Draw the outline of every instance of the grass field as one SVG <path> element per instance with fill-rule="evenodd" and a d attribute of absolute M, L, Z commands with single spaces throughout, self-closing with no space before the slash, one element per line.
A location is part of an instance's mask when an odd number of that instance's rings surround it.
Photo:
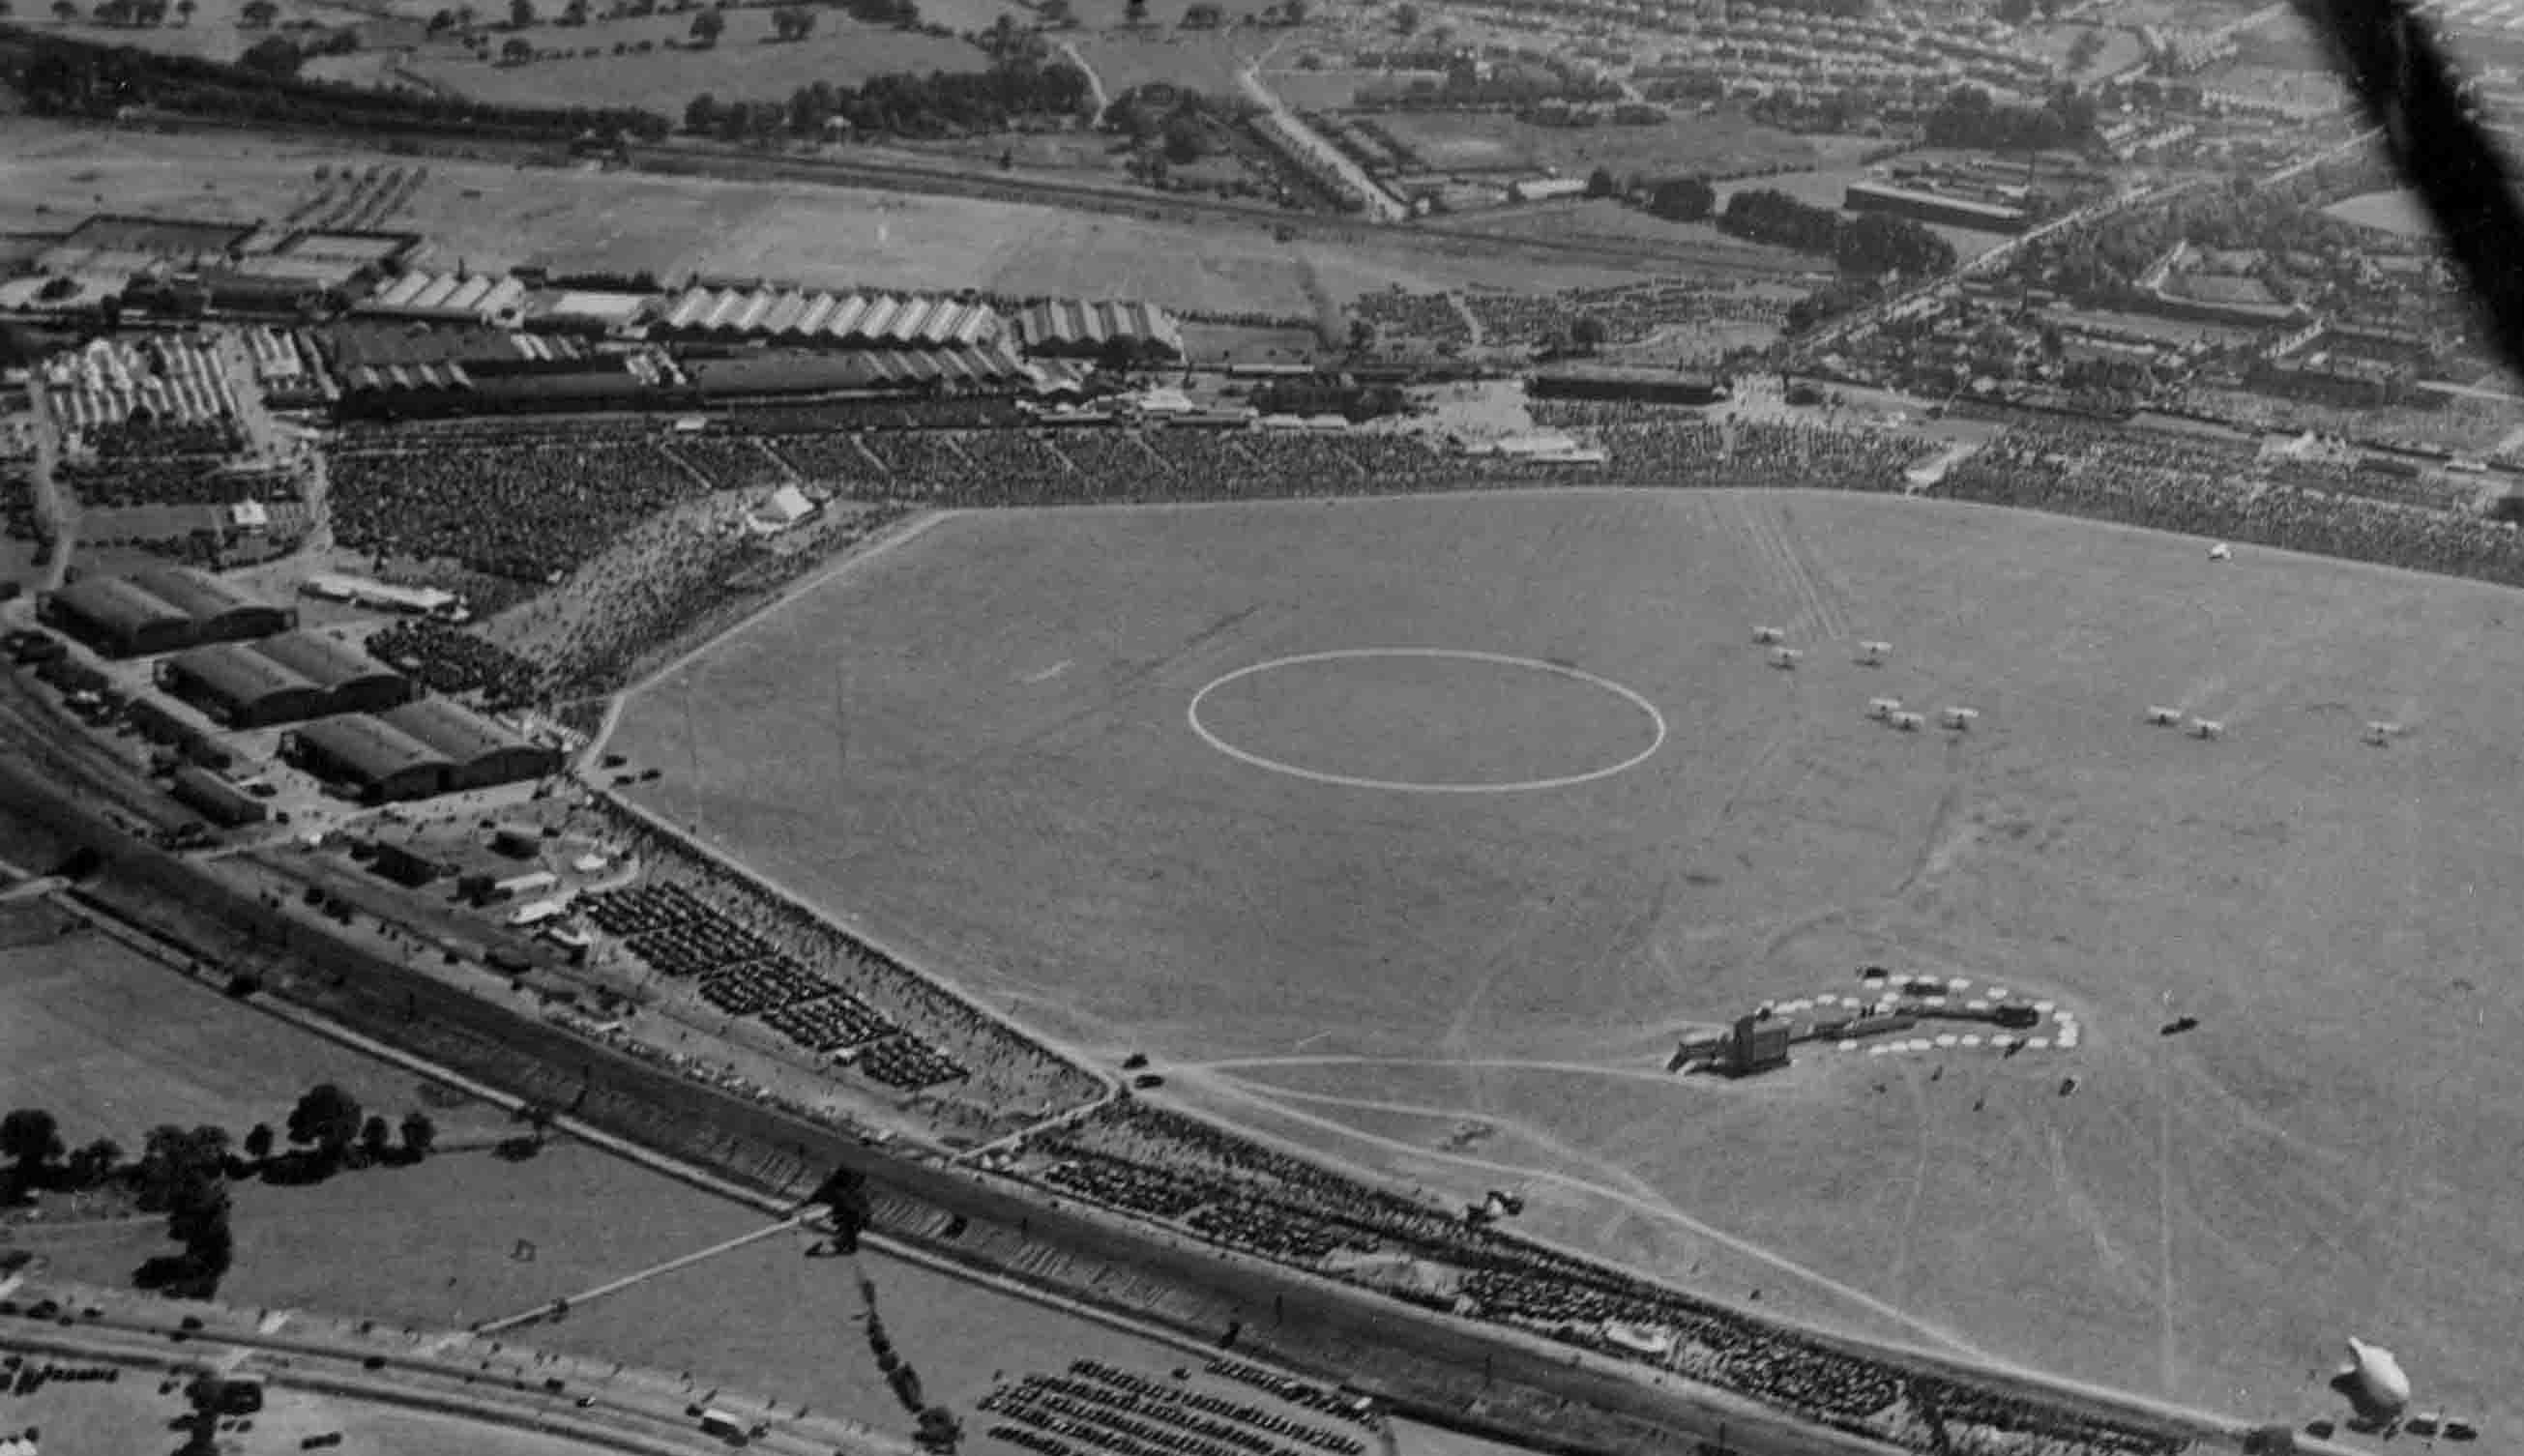
<path fill-rule="evenodd" d="M 1323 300 L 1343 301 L 1395 282 L 1421 291 L 1482 281 L 1542 290 L 1633 279 L 1636 269 L 1475 256 L 1433 256 L 1408 235 L 1358 243 L 1282 242 L 1266 226 L 1194 226 L 1010 203 L 833 188 L 430 161 L 426 182 L 394 223 L 428 236 L 420 267 L 487 268 L 538 263 L 574 270 L 653 270 L 671 281 L 697 273 L 788 280 L 809 287 L 983 288 L 1016 294 L 1142 298 L 1171 307 L 1314 317 Z M 104 133 L 0 118 L 0 233 L 62 232 L 95 210 L 251 220 L 282 217 L 312 192 L 316 166 L 377 162 L 376 156 L 250 140 Z"/>
<path fill-rule="evenodd" d="M 304 1437 L 340 1432 L 339 1456 L 438 1456 L 453 1449 L 487 1456 L 580 1456 L 588 1447 L 561 1437 L 272 1385 L 249 1434 L 224 1440 L 223 1448 L 274 1452 L 298 1450 Z M 41 1431 L 45 1449 L 69 1452 L 170 1452 L 182 1443 L 168 1424 L 188 1407 L 181 1393 L 159 1394 L 151 1372 L 131 1370 L 115 1383 L 49 1383 L 30 1395 L 12 1397 L 2 1430 L 13 1435 L 26 1426 Z"/>
<path fill-rule="evenodd" d="M 1276 32 L 1256 30 L 1180 31 L 1150 27 L 1138 31 L 1115 29 L 1067 37 L 1110 94 L 1116 97 L 1135 87 L 1160 81 L 1227 100 L 1241 100 L 1237 74 L 1270 47 Z"/>
<path fill-rule="evenodd" d="M 42 1106 L 54 1111 L 72 1146 L 110 1136 L 135 1156 L 150 1127 L 216 1123 L 240 1140 L 256 1121 L 281 1127 L 298 1096 L 316 1083 L 332 1080 L 392 1123 L 416 1106 L 428 1110 L 444 1139 L 505 1127 L 505 1116 L 483 1108 L 448 1110 L 423 1101 L 412 1075 L 311 1037 L 126 950 L 117 943 L 84 931 L 61 939 L 11 937 L 0 952 L 0 1107 Z"/>
<path fill-rule="evenodd" d="M 785 100 L 796 87 L 820 80 L 847 87 L 879 73 L 979 71 L 988 59 L 969 41 L 855 24 L 827 13 L 804 42 L 776 43 L 769 9 L 730 9 L 725 35 L 714 48 L 696 49 L 680 44 L 691 32 L 688 15 L 599 23 L 576 28 L 544 26 L 517 33 L 541 52 L 562 51 L 569 57 L 511 66 L 474 60 L 459 46 L 434 44 L 415 55 L 409 69 L 461 95 L 503 104 L 638 105 L 680 119 L 686 103 L 703 92 L 726 100 Z M 613 46 L 647 40 L 656 47 L 648 54 L 613 54 Z M 494 39 L 494 56 L 506 39 Z"/>
<path fill-rule="evenodd" d="M 1649 176 L 1727 171 L 1768 165 L 1809 167 L 1819 159 L 1807 139 L 1730 115 L 1684 116 L 1656 126 L 1558 127 L 1529 123 L 1500 113 L 1395 112 L 1374 113 L 1371 118 L 1415 151 L 1436 171 L 1532 173 L 1548 169 L 1579 176 L 1602 165 L 1624 177 L 1635 172 Z"/>
<path fill-rule="evenodd" d="M 2331 1400 L 2307 1376 L 2353 1332 L 2393 1345 L 2436 1399 L 2511 1440 L 2523 1406 L 2505 1372 L 2524 1228 L 2494 1215 L 2511 1192 L 2524 1073 L 2510 1053 L 2524 1011 L 2499 993 L 2518 931 L 2511 726 L 2524 711 L 2517 598 L 2491 589 L 2251 551 L 2212 570 L 2195 541 L 2002 511 L 1832 495 L 1575 495 L 986 515 L 955 519 L 729 639 L 631 706 L 617 747 L 646 761 L 685 761 L 684 703 L 698 704 L 702 768 L 659 784 L 654 801 L 795 888 L 846 907 L 991 1000 L 1100 1051 L 1149 1050 L 1177 1095 L 1453 1195 L 1529 1179 L 1538 1228 L 1685 1276 L 1703 1257 L 1766 1264 L 1764 1308 L 1819 1309 L 1878 1328 L 1888 1308 L 1953 1345 L 2240 1413 L 2303 1419 Z M 1733 1087 L 1661 1075 L 1675 1034 L 1774 997 L 1833 989 L 1868 960 L 2001 983 L 2079 1009 L 2088 1038 L 2073 1054 L 1877 1058 L 1810 1050 L 1788 1074 Z M 1669 731 L 1643 763 L 1574 787 L 1506 794 L 1411 794 L 1320 778 L 1573 777 L 1626 756 L 1649 729 L 1608 692 L 1534 666 L 1406 657 L 1286 664 L 1218 688 L 1191 728 L 1191 701 L 1221 676 L 1297 654 L 1430 647 L 1567 662 L 1643 695 Z M 1860 710 L 1880 694 L 1982 710 L 1970 738 L 1883 733 Z M 1773 672 L 1745 642 L 1752 622 L 1780 622 L 1813 649 L 1804 671 Z M 2207 746 L 2141 723 L 2156 702 L 2225 720 L 2228 739 Z M 1497 1126 L 1499 1156 L 1436 1146 L 1454 1116 Z M 1860 635 L 1895 643 L 1894 665 L 1870 673 L 1843 655 Z M 2357 742 L 2369 717 L 2409 726 L 2388 752 Z M 2203 1019 L 2189 1038 L 2158 1037 L 2174 1010 Z"/>

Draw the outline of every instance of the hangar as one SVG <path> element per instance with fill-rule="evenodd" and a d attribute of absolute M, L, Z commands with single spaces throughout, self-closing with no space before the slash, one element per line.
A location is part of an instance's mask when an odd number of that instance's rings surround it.
<path fill-rule="evenodd" d="M 248 644 L 217 643 L 180 653 L 160 665 L 157 675 L 160 686 L 202 708 L 209 716 L 232 729 L 252 729 L 322 716 L 331 710 L 331 699 L 323 688 Z"/>
<path fill-rule="evenodd" d="M 88 576 L 67 584 L 44 600 L 42 614 L 46 621 L 108 656 L 129 656 L 179 650 L 196 641 L 191 615 L 122 577 Z"/>
<path fill-rule="evenodd" d="M 315 632 L 293 631 L 247 643 L 216 643 L 183 653 L 162 664 L 157 677 L 161 685 L 197 705 L 229 728 L 250 729 L 351 712 L 383 710 L 407 703 L 418 693 L 415 685 L 347 644 Z"/>
<path fill-rule="evenodd" d="M 371 715 L 346 714 L 307 723 L 283 739 L 283 753 L 310 772 L 327 781 L 349 785 L 365 801 L 389 801 L 424 799 L 445 791 L 451 765 L 443 754 Z"/>
<path fill-rule="evenodd" d="M 137 586 L 191 617 L 197 642 L 235 641 L 267 636 L 295 626 L 295 609 L 277 606 L 209 572 L 175 564 L 142 569 L 130 578 Z"/>
<path fill-rule="evenodd" d="M 327 712 L 378 712 L 410 702 L 419 695 L 417 686 L 346 642 L 312 631 L 291 631 L 263 639 L 252 645 L 254 651 L 287 668 L 323 690 L 331 701 Z"/>
<path fill-rule="evenodd" d="M 554 750 L 538 745 L 449 700 L 429 696 L 378 714 L 378 720 L 438 753 L 448 763 L 447 790 L 454 791 L 476 789 L 543 777 L 559 770 L 559 754 Z"/>

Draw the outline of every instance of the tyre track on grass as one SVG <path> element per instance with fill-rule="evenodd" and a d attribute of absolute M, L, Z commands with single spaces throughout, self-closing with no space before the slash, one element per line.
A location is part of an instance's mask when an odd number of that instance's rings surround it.
<path fill-rule="evenodd" d="M 1930 1338 L 1952 1352 L 1979 1362 L 1991 1358 L 1951 1330 L 1906 1312 L 1863 1290 L 1754 1242 L 1692 1217 L 1666 1197 L 1647 1198 L 1555 1171 L 1525 1168 L 1463 1154 L 1438 1152 L 1300 1110 L 1226 1078 L 1209 1084 L 1228 1099 L 1259 1104 L 1272 1116 L 1316 1127 L 1352 1141 L 1484 1174 L 1525 1179 L 1528 1184 L 1547 1184 L 1614 1202 L 1653 1222 L 1666 1224 L 1776 1269 L 1845 1302 Z"/>

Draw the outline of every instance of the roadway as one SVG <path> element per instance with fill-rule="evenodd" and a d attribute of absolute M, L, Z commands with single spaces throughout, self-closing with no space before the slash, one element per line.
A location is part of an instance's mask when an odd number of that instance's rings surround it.
<path fill-rule="evenodd" d="M 606 1367 L 470 1339 L 433 1349 L 416 1346 L 414 1333 L 370 1326 L 364 1335 L 336 1320 L 288 1311 L 253 1312 L 211 1304 L 143 1304 L 124 1292 L 28 1280 L 10 1295 L 24 1308 L 50 1297 L 65 1313 L 52 1324 L 22 1319 L 0 1322 L 0 1346 L 48 1357 L 168 1373 L 201 1370 L 328 1396 L 411 1408 L 642 1456 L 698 1456 L 725 1451 L 728 1442 L 704 1432 L 685 1411 L 701 1393 L 659 1373 Z M 778 1410 L 765 1402 L 711 1391 L 710 1401 L 749 1423 L 768 1423 L 751 1448 L 784 1456 L 909 1456 L 911 1442 L 852 1422 Z M 206 1328 L 182 1330 L 186 1318 Z"/>

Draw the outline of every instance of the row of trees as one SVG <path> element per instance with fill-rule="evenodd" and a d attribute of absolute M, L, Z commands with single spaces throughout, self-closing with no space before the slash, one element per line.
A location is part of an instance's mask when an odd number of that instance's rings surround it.
<path fill-rule="evenodd" d="M 684 112 L 686 130 L 733 141 L 788 134 L 816 137 L 838 120 L 859 133 L 928 137 L 1008 130 L 1025 120 L 1083 117 L 1092 106 L 1092 89 L 1085 74 L 1074 67 L 1021 55 L 977 73 L 892 73 L 874 76 L 854 88 L 822 82 L 797 88 L 787 102 L 722 102 L 708 93 L 694 98 Z"/>
<path fill-rule="evenodd" d="M 5 1201 L 15 1202 L 37 1190 L 86 1191 L 121 1186 L 143 1211 L 168 1215 L 167 1233 L 181 1252 L 151 1258 L 134 1275 L 140 1286 L 191 1297 L 210 1297 L 234 1259 L 228 1182 L 257 1173 L 278 1181 L 314 1181 L 345 1167 L 417 1162 L 431 1151 L 437 1131 L 427 1115 L 414 1109 L 402 1120 L 400 1148 L 385 1117 L 364 1114 L 356 1099 L 336 1085 L 320 1084 L 302 1095 L 284 1123 L 290 1152 L 277 1153 L 280 1137 L 269 1124 L 257 1124 L 237 1145 L 223 1127 L 161 1125 L 149 1131 L 139 1159 L 126 1162 L 123 1148 L 111 1138 L 99 1138 L 73 1151 L 66 1145 L 57 1117 L 45 1108 L 20 1108 L 0 1117 L 0 1160 L 5 1160 Z"/>
<path fill-rule="evenodd" d="M 1999 104 L 1985 87 L 1966 85 L 1957 87 L 1924 121 L 1925 140 L 1929 146 L 2006 151 L 2035 150 L 2080 146 L 2093 137 L 2098 112 L 2094 98 L 2063 85 L 2040 106 Z"/>
<path fill-rule="evenodd" d="M 436 1128 L 426 1113 L 413 1109 L 395 1126 L 381 1115 L 364 1114 L 359 1102 L 337 1085 L 320 1083 L 300 1097 L 278 1132 L 268 1123 L 257 1123 L 240 1141 L 214 1124 L 187 1130 L 169 1123 L 150 1130 L 140 1159 L 126 1162 L 123 1146 L 108 1136 L 72 1150 L 65 1141 L 57 1116 L 45 1108 L 20 1108 L 0 1117 L 0 1188 L 12 1203 L 39 1190 L 80 1191 L 121 1183 L 128 1187 L 144 1211 L 163 1211 L 182 1202 L 199 1180 L 242 1178 L 257 1172 L 283 1174 L 284 1178 L 321 1177 L 344 1168 L 420 1161 L 435 1145 Z"/>
<path fill-rule="evenodd" d="M 1831 256 L 1842 272 L 1870 277 L 1896 272 L 1916 278 L 1945 272 L 1957 264 L 1953 246 L 1921 223 L 1872 213 L 1846 219 L 1837 211 L 1804 203 L 1774 189 L 1748 189 L 1732 195 L 1717 224 L 1732 235 L 1792 250 Z"/>
<path fill-rule="evenodd" d="M 28 110 L 43 117 L 110 118 L 129 107 L 153 107 L 167 112 L 267 122 L 523 136 L 572 138 L 592 130 L 655 140 L 672 130 L 666 116 L 639 109 L 547 108 L 502 106 L 433 93 L 383 90 L 306 79 L 281 72 L 279 53 L 270 53 L 263 69 L 123 47 L 109 47 L 58 35 L 10 36 L 9 45 L 24 58 L 21 86 Z"/>

